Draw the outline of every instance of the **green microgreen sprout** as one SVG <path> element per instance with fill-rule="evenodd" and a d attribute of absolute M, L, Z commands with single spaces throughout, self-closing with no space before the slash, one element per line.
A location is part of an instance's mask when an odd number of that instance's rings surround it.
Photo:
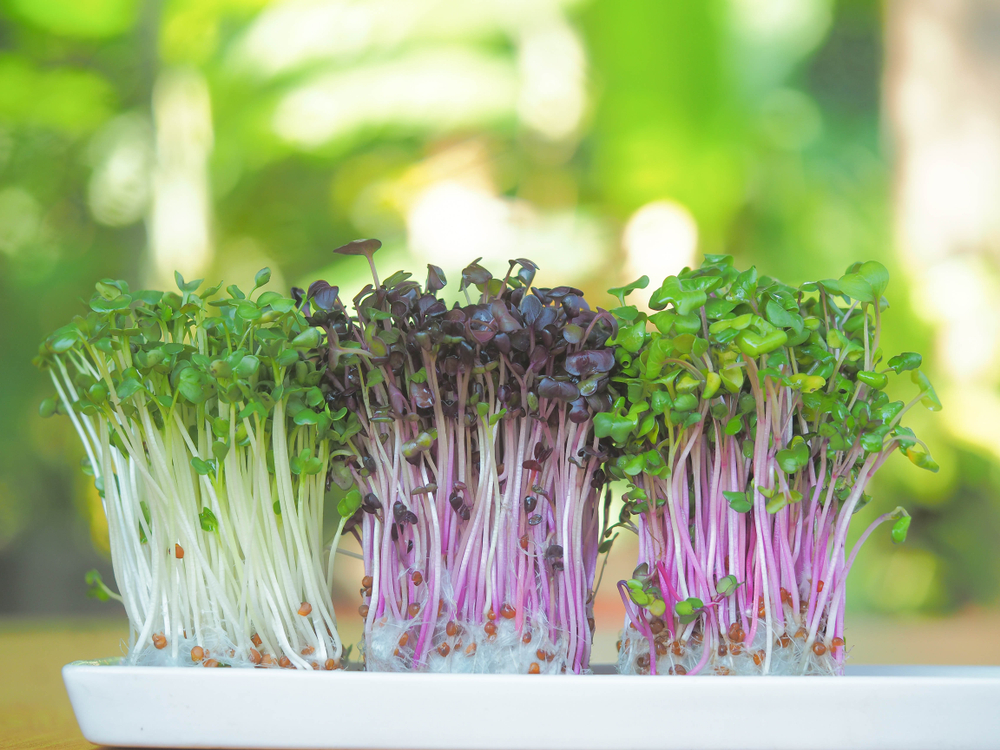
<path fill-rule="evenodd" d="M 649 299 L 650 315 L 624 303 L 628 292 L 646 287 L 646 279 L 611 291 L 621 305 L 613 311 L 618 320 L 610 409 L 594 416 L 595 431 L 609 457 L 606 472 L 628 484 L 620 522 L 605 530 L 606 540 L 619 526 L 639 534 L 639 573 L 620 585 L 629 625 L 620 648 L 619 667 L 623 672 L 687 674 L 841 673 L 845 656 L 843 632 L 846 579 L 861 545 L 880 524 L 891 521 L 893 543 L 905 541 L 911 518 L 901 507 L 874 520 L 848 555 L 847 534 L 852 516 L 870 500 L 864 488 L 889 456 L 898 450 L 919 468 L 938 471 L 928 449 L 901 421 L 917 403 L 933 411 L 942 407 L 916 353 L 906 352 L 884 360 L 880 339 L 888 272 L 876 261 L 852 265 L 841 278 L 790 287 L 751 268 L 739 272 L 729 256 L 708 256 L 699 268 L 668 277 Z M 904 372 L 916 387 L 909 401 L 892 400 L 886 389 Z"/>
<path fill-rule="evenodd" d="M 56 394 L 42 402 L 40 415 L 67 414 L 84 445 L 86 471 L 93 476 L 107 515 L 117 595 L 93 572 L 86 575 L 91 597 L 121 601 L 130 621 L 128 664 L 208 664 L 207 651 L 236 666 L 279 664 L 305 669 L 340 666 L 343 654 L 330 594 L 333 552 L 325 552 L 322 526 L 328 467 L 352 421 L 344 411 L 330 411 L 319 387 L 326 363 L 308 354 L 322 341 L 323 331 L 311 327 L 292 300 L 270 290 L 253 297 L 270 279 L 270 270 L 262 269 L 249 296 L 233 285 L 220 297 L 221 284 L 201 291 L 202 282 L 175 275 L 178 291 L 132 291 L 124 281 L 106 279 L 98 282 L 86 312 L 45 339 L 35 362 L 50 375 Z M 348 519 L 341 517 L 337 540 Z"/>

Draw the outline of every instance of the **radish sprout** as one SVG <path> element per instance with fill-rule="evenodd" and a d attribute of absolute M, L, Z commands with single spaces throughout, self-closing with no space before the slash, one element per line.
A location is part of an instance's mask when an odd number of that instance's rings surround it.
<path fill-rule="evenodd" d="M 896 448 L 922 469 L 938 470 L 925 445 L 899 421 L 918 402 L 935 411 L 941 406 L 915 352 L 883 360 L 880 338 L 888 274 L 876 261 L 853 265 L 843 277 L 792 288 L 751 269 L 738 273 L 729 256 L 708 256 L 700 268 L 667 278 L 650 298 L 651 316 L 625 304 L 625 295 L 648 284 L 647 278 L 613 291 L 622 306 L 612 311 L 619 319 L 612 387 L 621 392 L 612 409 L 595 416 L 595 431 L 610 452 L 608 473 L 629 483 L 619 525 L 639 534 L 639 564 L 631 578 L 618 584 L 628 613 L 619 649 L 619 669 L 624 673 L 681 674 L 841 674 L 845 658 L 844 619 L 846 580 L 859 548 L 877 526 L 891 520 L 893 541 L 904 541 L 911 517 L 901 508 L 878 517 L 849 552 L 846 537 L 852 516 L 869 501 L 865 486 Z M 885 391 L 890 375 L 908 372 L 920 391 L 910 402 L 892 401 Z"/>

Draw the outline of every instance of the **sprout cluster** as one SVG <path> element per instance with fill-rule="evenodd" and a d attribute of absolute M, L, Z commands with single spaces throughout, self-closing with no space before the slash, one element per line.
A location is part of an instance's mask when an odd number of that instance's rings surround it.
<path fill-rule="evenodd" d="M 926 447 L 900 420 L 918 403 L 936 411 L 941 405 L 914 352 L 884 359 L 879 340 L 888 274 L 879 263 L 854 264 L 843 277 L 793 288 L 750 270 L 739 272 L 729 256 L 707 256 L 702 266 L 667 278 L 649 299 L 650 315 L 624 302 L 647 278 L 611 291 L 621 305 L 610 312 L 591 308 L 578 288 L 535 288 L 535 263 L 516 258 L 501 278 L 474 261 L 461 274 L 458 303 L 445 302 L 445 273 L 431 264 L 423 286 L 401 270 L 380 282 L 374 261 L 378 240 L 357 240 L 336 252 L 366 257 L 374 280 L 348 302 L 325 280 L 284 295 L 259 291 L 271 274 L 264 268 L 249 296 L 236 287 L 206 289 L 177 275 L 178 292 L 131 292 L 123 281 L 99 281 L 87 312 L 44 340 L 36 363 L 50 374 L 57 395 L 42 403 L 41 415 L 67 414 L 78 432 L 106 512 L 118 595 L 91 574 L 94 596 L 121 599 L 131 623 L 128 663 L 339 668 L 344 657 L 332 604 L 334 559 L 344 532 L 361 544 L 365 571 L 361 586 L 365 668 L 386 671 L 579 673 L 589 671 L 596 567 L 623 527 L 639 535 L 639 560 L 632 577 L 617 584 L 628 614 L 619 649 L 619 671 L 644 674 L 840 674 L 845 660 L 844 619 L 846 580 L 861 545 L 880 524 L 891 520 L 893 541 L 904 541 L 911 518 L 901 507 L 876 519 L 848 551 L 850 518 L 869 501 L 865 485 L 896 449 L 922 469 L 938 470 Z M 918 389 L 911 401 L 893 401 L 885 391 L 891 377 L 906 373 Z M 324 540 L 324 503 L 336 484 L 333 543 Z M 625 487 L 619 521 L 610 525 L 611 481 Z"/>
<path fill-rule="evenodd" d="M 906 353 L 884 360 L 879 340 L 888 274 L 879 263 L 854 264 L 843 277 L 792 288 L 751 269 L 739 273 L 729 256 L 707 256 L 703 266 L 667 278 L 648 300 L 652 315 L 625 304 L 625 295 L 648 284 L 647 278 L 614 291 L 622 305 L 612 311 L 619 321 L 611 386 L 619 394 L 611 409 L 595 416 L 595 432 L 611 456 L 605 470 L 628 484 L 619 524 L 639 534 L 639 564 L 630 580 L 618 583 L 628 615 L 619 649 L 619 668 L 623 673 L 684 674 L 841 674 L 844 656 L 845 582 L 860 546 L 877 526 L 890 519 L 894 542 L 903 541 L 911 519 L 901 507 L 876 519 L 849 552 L 846 543 L 851 516 L 869 501 L 864 488 L 889 455 L 898 449 L 920 468 L 938 470 L 923 443 L 900 421 L 916 403 L 936 411 L 941 406 L 916 354 Z M 885 391 L 890 376 L 908 373 L 918 390 L 910 402 L 892 401 Z"/>
<path fill-rule="evenodd" d="M 350 413 L 360 426 L 348 442 L 352 456 L 334 459 L 332 481 L 359 488 L 358 511 L 365 568 L 360 611 L 365 620 L 364 651 L 367 669 L 537 673 L 582 672 L 588 668 L 592 629 L 592 590 L 598 553 L 602 456 L 592 429 L 593 416 L 612 406 L 607 384 L 615 358 L 606 341 L 615 333 L 615 320 L 605 311 L 592 311 L 577 288 L 532 288 L 536 265 L 516 259 L 501 279 L 474 262 L 464 269 L 459 289 L 466 303 L 448 306 L 439 294 L 446 284 L 443 271 L 431 265 L 423 287 L 401 271 L 379 283 L 372 258 L 377 240 L 346 245 L 340 253 L 367 255 L 375 279 L 345 307 L 336 288 L 321 280 L 299 295 L 307 320 L 327 334 L 315 354 L 327 364 L 321 385 L 329 408 Z"/>
<path fill-rule="evenodd" d="M 222 285 L 197 293 L 202 282 L 177 279 L 179 292 L 131 292 L 125 281 L 99 281 L 87 312 L 44 340 L 36 363 L 50 374 L 57 396 L 42 402 L 41 414 L 68 413 L 86 451 L 85 470 L 93 474 L 108 519 L 113 566 L 120 595 L 113 594 L 94 574 L 88 577 L 98 598 L 120 597 L 130 620 L 129 664 L 279 665 L 308 669 L 340 667 L 343 654 L 330 594 L 333 552 L 324 552 L 323 509 L 330 458 L 350 435 L 346 410 L 330 411 L 322 390 L 323 364 L 310 357 L 321 334 L 307 323 L 294 301 L 270 291 L 253 296 L 271 275 L 264 269 L 250 295 L 231 285 L 226 298 L 216 299 Z M 344 512 L 339 523 L 342 530 L 351 512 Z"/>

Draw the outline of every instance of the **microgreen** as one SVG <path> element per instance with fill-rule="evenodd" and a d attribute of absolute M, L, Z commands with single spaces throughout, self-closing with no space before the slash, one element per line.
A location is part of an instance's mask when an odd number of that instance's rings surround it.
<path fill-rule="evenodd" d="M 360 525 L 366 577 L 361 612 L 365 619 L 365 659 L 368 670 L 432 669 L 439 671 L 584 671 L 588 665 L 592 627 L 591 598 L 599 547 L 599 492 L 606 482 L 592 427 L 593 418 L 611 407 L 607 381 L 615 358 L 606 344 L 617 328 L 611 314 L 592 310 L 578 288 L 532 288 L 537 266 L 526 259 L 512 260 L 505 276 L 495 276 L 475 260 L 462 271 L 460 286 L 468 304 L 449 306 L 438 295 L 448 282 L 442 270 L 430 264 L 425 287 L 401 271 L 379 282 L 372 257 L 378 245 L 353 243 L 338 251 L 365 255 L 372 266 L 373 282 L 355 297 L 350 311 L 336 296 L 319 299 L 329 285 L 317 281 L 301 296 L 301 312 L 327 335 L 312 355 L 329 363 L 321 383 L 326 403 L 356 416 L 359 428 L 347 439 L 350 455 L 336 458 L 330 474 L 345 487 L 356 485 L 360 494 L 344 507 Z"/>
<path fill-rule="evenodd" d="M 50 374 L 57 395 L 42 402 L 40 415 L 68 414 L 84 445 L 87 472 L 93 475 L 107 514 L 118 595 L 113 593 L 94 571 L 86 576 L 92 597 L 120 599 L 130 620 L 129 664 L 191 664 L 191 647 L 233 652 L 227 663 L 251 665 L 267 654 L 307 670 L 343 654 L 330 598 L 329 563 L 324 557 L 322 522 L 327 470 L 332 456 L 358 422 L 354 414 L 329 409 L 318 387 L 327 363 L 308 353 L 321 344 L 323 332 L 310 325 L 292 300 L 270 291 L 254 299 L 233 285 L 220 297 L 221 286 L 200 291 L 202 280 L 187 281 L 177 273 L 177 291 L 132 293 L 125 281 L 101 280 L 84 313 L 43 341 L 36 363 Z M 264 268 L 255 278 L 254 292 L 269 281 L 270 271 Z M 305 601 L 311 604 L 311 617 L 292 617 Z M 315 657 L 302 658 L 309 647 Z"/>
<path fill-rule="evenodd" d="M 595 417 L 595 432 L 609 456 L 605 471 L 626 483 L 624 510 L 618 526 L 633 529 L 639 536 L 640 575 L 622 583 L 630 624 L 619 655 L 622 671 L 687 673 L 835 673 L 842 670 L 845 582 L 860 545 L 879 524 L 891 519 L 893 542 L 904 542 L 911 518 L 901 509 L 877 518 L 847 556 L 847 531 L 853 514 L 868 502 L 865 485 L 893 452 L 901 451 L 919 468 L 938 470 L 925 445 L 899 422 L 916 403 L 938 411 L 940 402 L 915 353 L 902 353 L 884 362 L 879 340 L 889 273 L 876 261 L 852 265 L 839 280 L 808 283 L 796 289 L 750 269 L 738 271 L 729 256 L 707 256 L 702 266 L 667 278 L 649 299 L 652 316 L 624 303 L 624 288 L 611 290 L 622 306 L 613 311 L 619 323 L 610 388 L 612 407 Z M 897 391 L 910 392 L 909 401 L 891 400 Z"/>

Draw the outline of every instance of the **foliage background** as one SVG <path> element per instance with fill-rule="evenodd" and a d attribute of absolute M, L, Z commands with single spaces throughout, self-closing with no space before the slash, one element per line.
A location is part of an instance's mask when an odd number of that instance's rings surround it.
<path fill-rule="evenodd" d="M 99 277 L 122 277 L 134 286 L 172 284 L 172 271 L 245 284 L 266 264 L 279 288 L 321 275 L 345 288 L 359 287 L 364 269 L 333 257 L 329 249 L 361 235 L 382 238 L 381 268 L 402 264 L 417 273 L 430 260 L 453 271 L 478 255 L 499 269 L 508 257 L 529 256 L 542 265 L 541 284 L 575 283 L 606 305 L 602 290 L 645 273 L 661 278 L 708 252 L 727 252 L 789 282 L 839 276 L 854 259 L 879 259 L 893 272 L 885 349 L 923 351 L 946 405 L 941 415 L 914 414 L 914 422 L 943 468 L 933 478 L 899 459 L 884 469 L 858 525 L 900 503 L 915 515 L 908 543 L 896 549 L 879 533 L 856 565 L 848 606 L 883 613 L 943 612 L 1000 602 L 1000 526 L 995 285 L 996 183 L 974 179 L 1000 140 L 1000 110 L 985 108 L 974 136 L 960 131 L 953 147 L 969 152 L 970 175 L 944 153 L 944 173 L 918 169 L 921 128 L 932 115 L 904 97 L 915 85 L 941 97 L 956 81 L 926 82 L 914 58 L 935 37 L 906 36 L 919 9 L 941 34 L 975 35 L 1000 25 L 988 2 L 884 4 L 862 0 L 479 0 L 286 0 L 0 0 L 0 614 L 96 611 L 83 594 L 83 571 L 107 565 L 106 533 L 97 495 L 75 464 L 81 454 L 69 422 L 36 416 L 47 385 L 29 363 L 42 336 L 75 314 Z M 980 54 L 951 71 L 995 81 L 998 34 L 985 36 Z M 970 209 L 935 214 L 938 191 L 959 191 L 971 181 L 988 194 Z M 960 90 L 938 108 L 970 107 L 976 92 Z"/>

